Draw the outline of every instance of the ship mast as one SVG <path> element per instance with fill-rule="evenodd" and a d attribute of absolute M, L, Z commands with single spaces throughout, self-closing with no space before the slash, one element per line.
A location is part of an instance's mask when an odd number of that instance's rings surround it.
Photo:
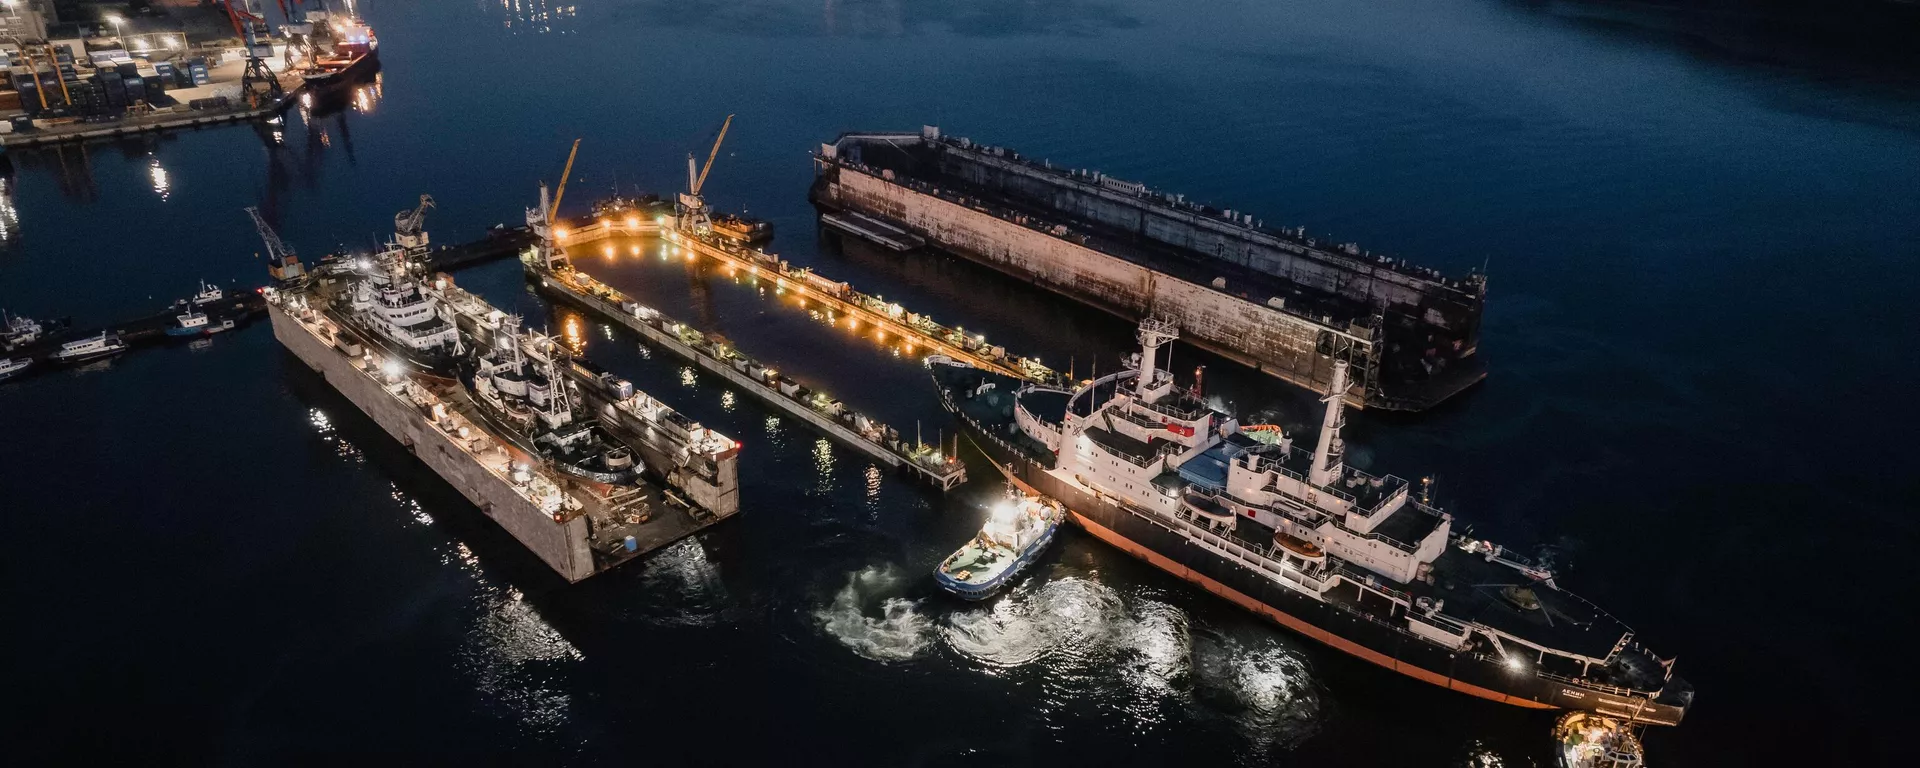
<path fill-rule="evenodd" d="M 1170 322 L 1159 318 L 1149 317 L 1141 322 L 1138 328 L 1137 337 L 1142 347 L 1139 363 L 1136 392 L 1145 401 L 1153 386 L 1156 370 L 1158 349 L 1176 339 L 1179 334 L 1178 328 Z"/>
<path fill-rule="evenodd" d="M 1343 460 L 1344 446 L 1339 433 L 1344 424 L 1344 399 L 1348 385 L 1348 362 L 1335 360 L 1333 379 L 1327 395 L 1323 398 L 1326 408 L 1309 478 L 1313 486 L 1327 487 L 1340 478 L 1344 470 Z"/>

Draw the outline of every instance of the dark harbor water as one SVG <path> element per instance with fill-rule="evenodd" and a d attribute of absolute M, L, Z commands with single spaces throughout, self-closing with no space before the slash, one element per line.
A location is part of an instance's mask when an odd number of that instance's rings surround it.
<path fill-rule="evenodd" d="M 1920 86 L 1841 50 L 1776 59 L 1595 6 L 1479 0 L 1170 4 L 1131 0 L 614 2 L 366 2 L 382 41 L 383 87 L 343 113 L 290 121 L 278 138 L 245 126 L 19 154 L 0 212 L 0 307 L 89 323 L 148 312 L 207 280 L 248 287 L 265 281 L 260 244 L 240 208 L 259 204 L 302 253 L 370 245 L 421 192 L 438 199 L 427 228 L 446 243 L 513 221 L 583 137 L 567 209 L 616 189 L 673 190 L 727 113 L 737 115 L 706 189 L 716 207 L 771 218 L 781 255 L 1062 366 L 1117 366 L 1132 326 L 954 260 L 884 253 L 818 235 L 806 199 L 809 148 L 845 129 L 942 129 L 1297 224 L 1454 273 L 1486 264 L 1492 282 L 1482 344 L 1493 376 L 1461 400 L 1416 418 L 1355 414 L 1347 435 L 1355 465 L 1440 480 L 1438 497 L 1479 533 L 1523 549 L 1553 546 L 1571 587 L 1626 620 L 1700 690 L 1687 723 L 1648 735 L 1653 765 L 1872 764 L 1891 760 L 1913 631 L 1916 476 L 1912 286 L 1920 276 Z M 937 594 L 930 570 L 977 528 L 997 486 L 983 462 L 966 489 L 945 498 L 908 483 L 666 356 L 528 295 L 514 263 L 460 271 L 459 283 L 586 343 L 590 357 L 745 444 L 741 517 L 644 561 L 569 587 L 280 349 L 265 327 L 0 386 L 0 569 L 6 750 L 28 763 L 148 754 L 167 762 L 265 764 L 287 756 L 406 752 L 428 758 L 610 763 L 864 765 L 1042 764 L 1547 765 L 1550 717 L 1445 692 L 1333 653 L 1070 531 L 1026 581 L 991 605 L 965 606 Z M 899 427 L 952 434 L 913 354 L 814 319 L 749 282 L 661 256 L 651 242 L 581 255 L 582 267 Z M 1278 382 L 1176 346 L 1173 369 L 1201 366 L 1221 405 L 1296 429 L 1314 421 L 1314 401 Z"/>

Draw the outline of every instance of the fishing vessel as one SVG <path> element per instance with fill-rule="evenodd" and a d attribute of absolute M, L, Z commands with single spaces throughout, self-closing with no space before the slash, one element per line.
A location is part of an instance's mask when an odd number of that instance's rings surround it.
<path fill-rule="evenodd" d="M 190 300 L 191 306 L 202 307 L 220 301 L 226 296 L 223 291 L 218 285 L 211 285 L 204 281 L 200 281 L 199 289 Z"/>
<path fill-rule="evenodd" d="M 103 330 L 98 335 L 64 344 L 57 350 L 49 355 L 49 359 L 57 362 L 74 363 L 103 358 L 118 354 L 127 350 L 129 346 L 117 334 Z"/>
<path fill-rule="evenodd" d="M 176 316 L 174 324 L 166 328 L 165 332 L 168 336 L 181 337 L 203 335 L 209 326 L 209 318 L 206 313 L 197 309 L 191 309 L 186 312 Z"/>
<path fill-rule="evenodd" d="M 956 414 L 975 445 L 1022 491 L 1059 501 L 1073 522 L 1111 545 L 1330 647 L 1429 683 L 1514 706 L 1591 711 L 1635 723 L 1678 724 L 1692 701 L 1692 689 L 1614 616 L 1559 586 L 1551 569 L 1486 540 L 1455 531 L 1453 516 L 1435 507 L 1405 479 L 1370 474 L 1346 465 L 1341 435 L 1348 384 L 1345 365 L 1337 364 L 1320 431 L 1309 451 L 1274 429 L 1248 432 L 1233 417 L 1208 407 L 1194 389 L 1176 386 L 1172 374 L 1156 366 L 1159 350 L 1180 335 L 1170 322 L 1150 318 L 1139 325 L 1140 352 L 1128 369 L 1088 381 L 1055 385 L 1028 383 L 935 355 L 927 361 L 947 409 Z"/>
<path fill-rule="evenodd" d="M 481 416 L 524 453 L 546 459 L 560 472 L 605 485 L 629 484 L 638 478 L 639 468 L 633 450 L 608 433 L 596 420 L 584 417 L 561 367 L 567 364 L 565 349 L 549 337 L 521 330 L 518 317 L 502 317 L 491 348 L 476 356 L 461 379 Z"/>
<path fill-rule="evenodd" d="M 33 365 L 34 361 L 32 358 L 0 358 L 0 382 L 24 371 Z"/>
<path fill-rule="evenodd" d="M 370 258 L 352 260 L 348 276 L 355 282 L 346 296 L 345 314 L 351 324 L 388 352 L 405 360 L 423 372 L 445 378 L 453 378 L 465 350 L 452 315 L 420 279 L 421 260 L 403 243 L 391 240 L 381 252 Z"/>
<path fill-rule="evenodd" d="M 1587 712 L 1568 712 L 1558 720 L 1552 732 L 1562 768 L 1640 768 L 1645 765 L 1643 746 L 1630 725 L 1617 719 Z"/>
<path fill-rule="evenodd" d="M 43 324 L 29 318 L 13 315 L 0 315 L 4 320 L 4 327 L 0 329 L 0 344 L 8 350 L 17 349 L 39 340 L 46 333 Z"/>
<path fill-rule="evenodd" d="M 987 521 L 976 536 L 943 561 L 934 574 L 942 589 L 968 600 L 980 600 L 991 596 L 1030 566 L 1049 546 L 1064 516 L 1060 504 L 1051 500 L 1019 493 L 1009 486 L 1009 497 L 990 509 Z"/>

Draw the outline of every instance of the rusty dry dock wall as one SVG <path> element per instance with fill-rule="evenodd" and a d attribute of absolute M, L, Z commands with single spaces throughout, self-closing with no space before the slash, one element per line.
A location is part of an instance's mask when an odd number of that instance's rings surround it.
<path fill-rule="evenodd" d="M 1317 352 L 1322 326 L 1222 291 L 1157 274 L 1147 268 L 972 209 L 913 191 L 851 169 L 839 169 L 830 196 L 840 205 L 899 221 L 939 246 L 1133 321 L 1152 313 L 1172 320 L 1181 328 L 1183 340 L 1319 392 L 1325 392 L 1331 383 L 1331 359 Z"/>

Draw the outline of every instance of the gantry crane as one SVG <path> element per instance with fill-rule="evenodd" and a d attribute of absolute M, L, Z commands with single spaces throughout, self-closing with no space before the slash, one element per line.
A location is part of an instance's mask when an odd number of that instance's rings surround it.
<path fill-rule="evenodd" d="M 266 58 L 271 56 L 270 28 L 259 5 L 259 0 L 223 0 L 223 4 L 237 35 L 242 38 L 246 48 L 246 65 L 241 82 L 242 92 L 250 107 L 261 107 L 263 98 L 273 101 L 283 98 L 285 93 L 278 78 L 266 64 Z"/>
<path fill-rule="evenodd" d="M 705 180 L 711 170 L 734 115 L 730 114 L 726 118 L 717 135 L 705 164 L 696 174 L 695 156 L 690 152 L 687 157 L 688 191 L 679 195 L 681 227 L 697 232 L 711 230 L 711 217 L 700 193 Z"/>

